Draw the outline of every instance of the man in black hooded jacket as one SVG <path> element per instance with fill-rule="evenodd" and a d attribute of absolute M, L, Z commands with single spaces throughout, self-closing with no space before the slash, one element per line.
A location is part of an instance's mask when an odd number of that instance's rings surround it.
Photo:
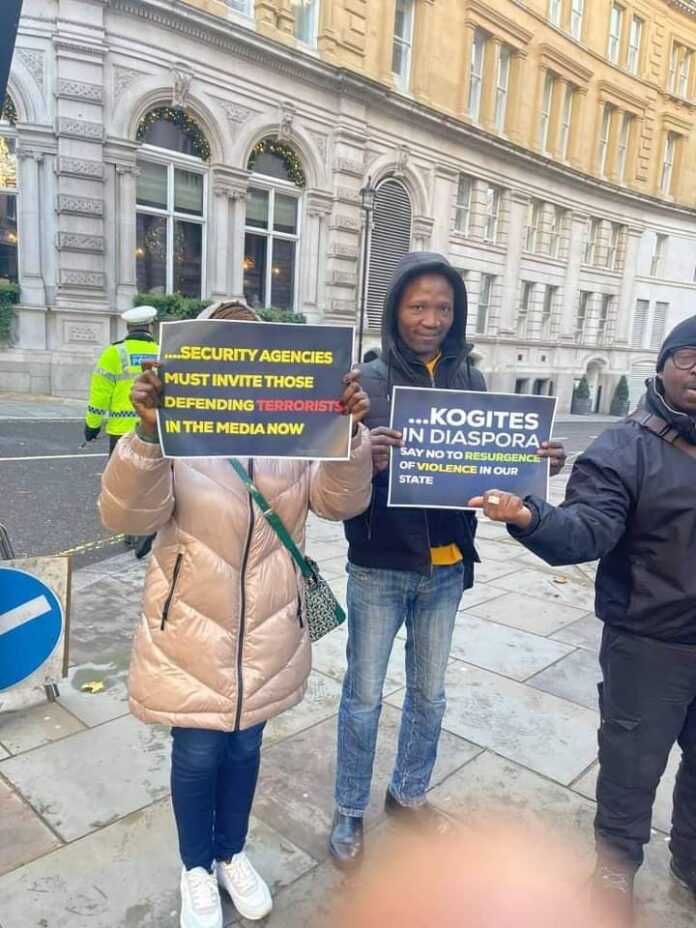
<path fill-rule="evenodd" d="M 492 519 L 508 523 L 510 533 L 530 550 L 554 566 L 600 559 L 596 582 L 596 614 L 605 624 L 600 654 L 603 681 L 599 686 L 599 770 L 595 827 L 599 857 L 594 883 L 599 894 L 608 897 L 627 924 L 631 924 L 634 874 L 643 861 L 643 846 L 649 841 L 652 810 L 656 790 L 675 740 L 683 751 L 676 782 L 670 847 L 672 874 L 696 894 L 696 319 L 693 315 L 670 332 L 659 353 L 656 379 L 648 381 L 643 409 L 601 435 L 575 463 L 564 504 L 556 508 L 535 497 L 520 498 L 494 490 L 473 501 Z"/>
<path fill-rule="evenodd" d="M 384 306 L 381 356 L 362 367 L 361 382 L 372 403 L 366 423 L 371 430 L 374 475 L 372 500 L 367 512 L 344 525 L 348 542 L 348 664 L 339 713 L 336 809 L 329 845 L 334 862 L 346 868 L 358 865 L 363 853 L 362 812 L 367 807 L 386 669 L 397 631 L 406 623 L 406 689 L 396 762 L 385 804 L 386 811 L 415 827 L 443 827 L 446 823 L 424 799 L 435 761 L 445 703 L 444 683 L 456 615 L 463 591 L 473 585 L 473 564 L 479 560 L 474 546 L 475 518 L 472 512 L 413 508 L 387 508 L 389 448 L 401 443 L 401 435 L 389 428 L 392 387 L 402 385 L 485 391 L 483 375 L 471 364 L 466 340 L 467 298 L 462 278 L 443 256 L 431 253 L 411 253 L 403 258 L 396 269 Z M 552 459 L 552 473 L 563 467 L 564 453 L 559 443 L 548 443 L 538 454 Z"/>

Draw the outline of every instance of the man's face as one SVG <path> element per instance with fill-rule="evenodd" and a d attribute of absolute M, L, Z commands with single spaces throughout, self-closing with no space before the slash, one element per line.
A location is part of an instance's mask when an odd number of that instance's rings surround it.
<path fill-rule="evenodd" d="M 666 361 L 663 371 L 658 376 L 662 381 L 666 398 L 669 404 L 677 410 L 691 414 L 696 413 L 696 346 L 677 349 Z"/>
<path fill-rule="evenodd" d="M 442 274 L 422 274 L 410 282 L 403 291 L 397 312 L 398 333 L 407 346 L 420 358 L 427 362 L 437 355 L 445 338 L 452 327 L 454 316 L 454 294 L 452 286 Z"/>

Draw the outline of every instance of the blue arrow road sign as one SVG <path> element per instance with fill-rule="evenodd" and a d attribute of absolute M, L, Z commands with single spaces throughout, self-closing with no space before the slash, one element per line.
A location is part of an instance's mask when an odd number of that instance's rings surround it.
<path fill-rule="evenodd" d="M 61 638 L 64 620 L 61 603 L 49 586 L 34 576 L 13 567 L 0 566 L 0 691 L 22 682 L 43 666 L 52 654 Z"/>

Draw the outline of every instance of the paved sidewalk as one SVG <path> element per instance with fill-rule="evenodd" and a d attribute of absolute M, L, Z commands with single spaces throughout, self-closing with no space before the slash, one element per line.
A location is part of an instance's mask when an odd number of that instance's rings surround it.
<path fill-rule="evenodd" d="M 178 860 L 168 797 L 168 734 L 141 724 L 127 714 L 125 680 L 132 628 L 137 614 L 144 566 L 125 553 L 78 572 L 75 577 L 71 677 L 62 685 L 60 702 L 0 717 L 0 874 L 0 928 L 175 928 L 178 924 Z M 592 568 L 551 569 L 516 545 L 500 527 L 483 521 L 480 527 L 481 564 L 476 585 L 462 600 L 449 671 L 449 700 L 431 798 L 440 807 L 461 816 L 492 804 L 506 806 L 512 819 L 539 818 L 582 846 L 590 872 L 597 719 L 595 705 L 600 625 L 593 615 Z M 326 838 L 331 816 L 336 717 L 344 663 L 345 631 L 339 629 L 315 647 L 313 673 L 305 702 L 268 725 L 249 853 L 273 887 L 275 909 L 267 924 L 284 928 L 322 925 L 322 906 L 342 881 L 327 859 Z M 694 925 L 696 907 L 686 893 L 669 882 L 667 844 L 675 757 L 657 797 L 653 838 L 638 883 L 643 928 L 686 928 Z M 377 833 L 388 829 L 380 806 L 393 760 L 404 682 L 402 647 L 397 647 L 388 674 L 371 809 L 367 817 L 372 854 Z M 340 526 L 311 520 L 308 545 L 341 598 L 345 595 L 345 550 Z M 100 680 L 105 690 L 93 695 L 81 692 L 82 684 Z M 226 925 L 237 924 L 232 907 L 226 906 Z M 563 484 L 555 481 L 552 495 L 559 498 Z"/>
<path fill-rule="evenodd" d="M 80 400 L 22 393 L 0 392 L 0 420 L 7 419 L 84 419 L 86 408 L 86 401 Z"/>

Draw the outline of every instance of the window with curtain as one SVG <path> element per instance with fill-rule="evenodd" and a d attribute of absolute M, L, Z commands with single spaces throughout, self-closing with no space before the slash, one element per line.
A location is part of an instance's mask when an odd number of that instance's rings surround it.
<path fill-rule="evenodd" d="M 534 282 L 523 281 L 520 296 L 520 302 L 518 308 L 516 328 L 517 336 L 523 339 L 527 337 L 528 331 L 529 317 L 535 286 Z"/>
<path fill-rule="evenodd" d="M 495 112 L 494 116 L 496 130 L 501 133 L 505 131 L 509 80 L 510 72 L 511 52 L 508 47 L 501 45 L 498 61 L 496 80 Z"/>
<path fill-rule="evenodd" d="M 585 263 L 591 265 L 595 264 L 601 223 L 600 219 L 592 218 L 589 223 L 588 237 L 585 249 Z"/>
<path fill-rule="evenodd" d="M 542 153 L 546 153 L 548 148 L 550 118 L 555 80 L 555 76 L 552 72 L 547 71 L 545 78 L 542 97 L 540 116 L 539 141 L 539 147 Z"/>
<path fill-rule="evenodd" d="M 300 0 L 302 1 L 293 5 L 294 13 L 294 34 L 296 39 L 306 45 L 312 47 L 316 46 L 319 12 L 319 0 Z"/>
<path fill-rule="evenodd" d="M 458 179 L 457 198 L 455 213 L 455 230 L 464 234 L 469 234 L 471 212 L 471 207 L 473 184 L 472 179 L 464 174 L 460 174 Z"/>
<path fill-rule="evenodd" d="M 495 279 L 493 275 L 485 274 L 481 274 L 476 319 L 476 332 L 483 335 L 487 332 L 492 299 L 493 286 Z"/>
<path fill-rule="evenodd" d="M 474 33 L 472 43 L 468 103 L 467 112 L 471 119 L 478 123 L 480 116 L 485 49 L 486 45 L 486 36 L 482 31 L 477 29 Z"/>
<path fill-rule="evenodd" d="M 669 196 L 672 191 L 672 183 L 674 159 L 677 138 L 676 134 L 672 132 L 667 132 L 665 139 L 663 153 L 661 177 L 660 189 L 664 196 Z"/>
<path fill-rule="evenodd" d="M 655 241 L 655 246 L 651 261 L 651 268 L 650 273 L 652 277 L 660 277 L 664 276 L 665 260 L 668 240 L 668 236 L 663 234 L 656 234 Z"/>
<path fill-rule="evenodd" d="M 575 336 L 576 343 L 581 343 L 585 341 L 586 329 L 589 312 L 590 301 L 592 296 L 592 292 L 581 291 L 579 297 L 578 307 L 576 319 Z"/>
<path fill-rule="evenodd" d="M 257 156 L 250 166 L 253 171 L 246 208 L 243 290 L 245 298 L 250 306 L 293 310 L 297 304 L 298 257 L 299 252 L 301 191 L 296 182 L 297 176 L 294 164 L 288 159 L 298 157 L 288 146 L 275 146 L 275 151 L 268 150 Z"/>
<path fill-rule="evenodd" d="M 621 39 L 621 35 L 624 9 L 614 2 L 611 7 L 607 53 L 608 60 L 614 63 L 618 63 Z"/>
<path fill-rule="evenodd" d="M 640 62 L 640 56 L 643 27 L 643 20 L 637 16 L 634 15 L 631 20 L 627 61 L 627 68 L 631 74 L 637 74 Z"/>
<path fill-rule="evenodd" d="M 584 0 L 571 0 L 570 23 L 570 33 L 575 40 L 580 40 L 582 36 L 582 31 L 584 4 Z"/>
<path fill-rule="evenodd" d="M 598 323 L 597 328 L 597 344 L 602 345 L 608 341 L 609 330 L 613 312 L 614 298 L 611 294 L 603 294 L 601 299 Z"/>
<path fill-rule="evenodd" d="M 560 251 L 560 242 L 565 212 L 562 207 L 552 205 L 551 210 L 549 230 L 549 256 L 553 258 L 558 258 Z"/>
<path fill-rule="evenodd" d="M 691 68 L 692 54 L 691 50 L 684 50 L 679 71 L 679 76 L 677 92 L 680 96 L 687 97 L 689 94 L 689 88 Z"/>
<path fill-rule="evenodd" d="M 185 296 L 201 298 L 204 294 L 205 243 L 207 183 L 207 169 L 199 153 L 207 151 L 207 143 L 191 119 L 178 125 L 176 116 L 167 117 L 168 108 L 162 108 L 163 116 L 153 121 L 146 117 L 140 127 L 147 126 L 139 135 L 143 143 L 138 160 L 139 173 L 136 188 L 136 270 L 137 284 L 139 292 L 180 293 Z"/>
<path fill-rule="evenodd" d="M 392 72 L 398 87 L 403 90 L 408 90 L 410 83 L 412 39 L 413 33 L 414 0 L 396 0 L 395 17 L 393 39 L 392 62 Z"/>
<path fill-rule="evenodd" d="M 486 193 L 484 224 L 484 240 L 491 243 L 495 243 L 497 239 L 500 202 L 500 189 L 492 185 L 488 185 Z"/>
<path fill-rule="evenodd" d="M 572 85 L 566 84 L 565 91 L 561 114 L 559 138 L 559 148 L 560 158 L 565 161 L 568 159 L 575 93 L 575 89 Z"/>
<path fill-rule="evenodd" d="M 16 137 L 14 125 L 14 106 L 8 96 L 0 120 L 0 282 L 18 282 L 18 248 L 17 205 L 18 179 L 16 145 Z"/>
<path fill-rule="evenodd" d="M 558 286 L 547 285 L 545 289 L 542 313 L 541 327 L 540 336 L 542 340 L 546 340 L 550 339 L 558 291 Z"/>
<path fill-rule="evenodd" d="M 600 177 L 605 177 L 608 159 L 609 141 L 612 115 L 614 110 L 613 106 L 609 104 L 605 104 L 603 109 L 601 130 L 600 131 L 598 165 Z"/>
<path fill-rule="evenodd" d="M 617 152 L 616 175 L 619 182 L 625 181 L 627 172 L 627 158 L 631 134 L 632 122 L 633 116 L 629 113 L 623 113 L 619 137 Z"/>
<path fill-rule="evenodd" d="M 525 242 L 525 251 L 532 253 L 537 252 L 537 246 L 541 206 L 539 201 L 533 200 L 528 204 L 527 211 L 527 216 Z"/>
<path fill-rule="evenodd" d="M 549 21 L 554 25 L 560 28 L 562 17 L 562 0 L 549 0 Z"/>
<path fill-rule="evenodd" d="M 618 265 L 621 248 L 623 231 L 623 226 L 618 223 L 611 223 L 609 246 L 607 250 L 606 261 L 606 268 L 613 270 L 617 269 Z"/>

